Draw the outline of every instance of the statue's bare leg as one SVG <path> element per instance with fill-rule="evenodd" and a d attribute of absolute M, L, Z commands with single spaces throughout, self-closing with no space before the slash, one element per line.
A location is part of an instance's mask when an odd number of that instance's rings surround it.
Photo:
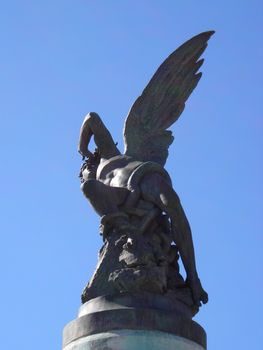
<path fill-rule="evenodd" d="M 89 201 L 94 209 L 99 215 L 101 217 L 100 232 L 105 240 L 108 235 L 110 231 L 111 233 L 112 228 L 116 229 L 120 232 L 127 232 L 127 229 L 131 229 L 129 222 L 129 217 L 124 211 L 120 210 L 120 206 L 124 203 L 130 193 L 128 189 L 124 188 L 109 186 L 97 180 L 93 179 L 88 179 L 80 186 L 85 196 Z"/>
<path fill-rule="evenodd" d="M 89 201 L 94 209 L 101 217 L 105 215 L 117 213 L 119 211 L 119 207 L 125 200 L 130 192 L 124 188 L 114 187 L 108 186 L 101 182 L 97 180 L 93 179 L 89 179 L 82 184 L 81 188 L 85 196 Z"/>
<path fill-rule="evenodd" d="M 203 289 L 199 280 L 196 268 L 194 249 L 192 238 L 191 229 L 183 209 L 180 203 L 180 199 L 169 183 L 160 174 L 154 173 L 145 176 L 141 183 L 141 189 L 144 199 L 152 202 L 162 210 L 167 213 L 171 220 L 173 234 L 175 242 L 178 247 L 182 261 L 184 265 L 187 275 L 187 281 L 191 287 L 195 304 L 199 305 L 201 301 L 206 303 L 208 299 L 208 295 Z"/>

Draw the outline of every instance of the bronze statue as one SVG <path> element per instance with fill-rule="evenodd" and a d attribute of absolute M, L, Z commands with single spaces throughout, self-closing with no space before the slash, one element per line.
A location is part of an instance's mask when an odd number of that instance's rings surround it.
<path fill-rule="evenodd" d="M 202 287 L 196 268 L 191 230 L 178 196 L 173 188 L 169 174 L 165 171 L 164 167 L 168 154 L 168 148 L 173 141 L 172 131 L 167 130 L 179 117 L 184 109 L 186 101 L 202 76 L 198 71 L 204 60 L 199 59 L 207 46 L 207 42 L 214 31 L 199 34 L 182 45 L 167 58 L 159 68 L 131 109 L 125 122 L 124 131 L 125 152 L 121 153 L 98 114 L 92 112 L 85 117 L 80 132 L 79 151 L 84 161 L 80 173 L 82 191 L 101 218 L 100 230 L 104 240 L 104 245 L 100 253 L 100 258 L 97 270 L 82 295 L 83 303 L 99 295 L 127 292 L 133 293 L 144 292 L 166 295 L 173 293 L 178 296 L 184 289 L 184 296 L 179 298 L 197 310 L 200 305 L 208 301 L 208 296 Z M 179 272 L 178 259 L 180 255 L 187 275 L 185 282 Z M 88 146 L 92 135 L 97 146 L 94 153 L 89 151 Z"/>

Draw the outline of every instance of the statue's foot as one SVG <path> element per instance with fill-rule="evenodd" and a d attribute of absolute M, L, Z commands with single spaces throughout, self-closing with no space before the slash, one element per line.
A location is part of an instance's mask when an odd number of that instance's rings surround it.
<path fill-rule="evenodd" d="M 206 304 L 208 301 L 208 294 L 203 288 L 199 279 L 200 278 L 195 278 L 193 279 L 187 279 L 187 281 L 186 281 L 189 286 L 191 290 L 194 303 L 196 305 L 199 307 L 203 304 L 200 303 Z"/>

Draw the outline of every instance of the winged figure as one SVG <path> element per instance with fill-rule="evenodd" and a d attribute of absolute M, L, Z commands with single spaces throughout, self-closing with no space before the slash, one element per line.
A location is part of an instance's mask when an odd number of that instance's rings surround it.
<path fill-rule="evenodd" d="M 138 209 L 138 202 L 142 201 L 152 204 L 154 208 L 167 215 L 171 228 L 172 238 L 177 247 L 184 266 L 194 302 L 198 306 L 208 301 L 208 296 L 202 286 L 197 273 L 191 230 L 187 219 L 178 197 L 172 186 L 171 178 L 164 168 L 168 155 L 168 149 L 174 139 L 171 131 L 167 130 L 177 121 L 184 109 L 186 101 L 198 83 L 202 74 L 198 71 L 204 60 L 200 58 L 207 46 L 207 42 L 214 32 L 208 31 L 200 34 L 187 41 L 169 56 L 158 69 L 142 93 L 133 104 L 126 119 L 124 127 L 124 141 L 125 147 L 123 155 L 119 150 L 110 133 L 97 113 L 91 112 L 85 118 L 81 127 L 79 143 L 79 152 L 85 161 L 80 174 L 82 191 L 100 217 L 102 234 L 106 237 L 108 224 L 122 232 L 130 230 L 129 213 Z M 87 148 L 92 136 L 97 146 L 97 150 L 93 153 Z M 147 230 L 150 219 L 141 222 L 140 231 Z"/>

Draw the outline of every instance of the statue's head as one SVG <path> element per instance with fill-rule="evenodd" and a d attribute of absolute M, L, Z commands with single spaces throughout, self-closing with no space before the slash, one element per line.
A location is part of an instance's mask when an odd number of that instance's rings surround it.
<path fill-rule="evenodd" d="M 95 180 L 96 176 L 97 169 L 98 167 L 100 162 L 101 156 L 97 147 L 94 152 L 95 153 L 90 153 L 88 157 L 86 157 L 81 167 L 79 175 L 81 182 L 83 182 L 89 179 L 94 178 Z"/>

